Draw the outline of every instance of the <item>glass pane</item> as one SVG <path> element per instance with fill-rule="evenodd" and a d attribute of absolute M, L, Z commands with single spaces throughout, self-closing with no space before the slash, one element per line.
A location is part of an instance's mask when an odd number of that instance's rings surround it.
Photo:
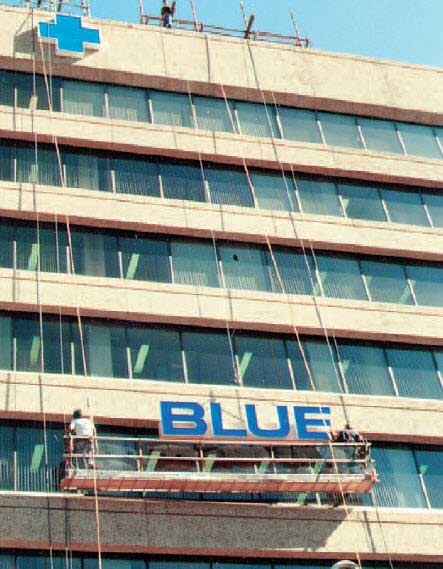
<path fill-rule="evenodd" d="M 112 165 L 115 175 L 115 184 L 116 192 L 134 195 L 160 197 L 160 191 L 159 172 L 158 165 L 154 162 L 145 160 L 125 159 L 112 159 Z"/>
<path fill-rule="evenodd" d="M 312 382 L 314 382 L 316 390 L 330 392 L 342 392 L 336 353 L 333 348 L 330 348 L 326 342 L 321 342 L 313 340 L 303 341 L 304 359 L 302 356 L 300 348 L 297 341 L 288 342 L 288 349 L 294 373 L 296 386 L 298 390 L 313 390 Z M 311 375 L 310 378 L 306 368 L 306 362 L 309 367 Z"/>
<path fill-rule="evenodd" d="M 0 73 L 0 105 L 3 105 L 13 107 L 15 104 L 14 86 L 15 80 L 15 72 L 3 71 L 3 69 Z"/>
<path fill-rule="evenodd" d="M 298 211 L 298 207 L 295 195 L 293 181 L 285 178 L 281 175 L 261 173 L 257 172 L 251 172 L 250 177 L 254 187 L 254 191 L 257 202 L 259 208 L 263 209 L 281 211 Z"/>
<path fill-rule="evenodd" d="M 208 183 L 211 203 L 223 205 L 234 205 L 248 207 L 254 207 L 254 204 L 250 187 L 249 186 L 246 174 L 244 170 L 229 169 L 225 169 L 218 167 L 212 167 L 208 164 L 205 168 L 205 176 Z"/>
<path fill-rule="evenodd" d="M 136 235 L 135 238 L 120 238 L 119 240 L 122 257 L 123 278 L 130 280 L 136 280 L 160 282 L 171 282 L 171 277 L 169 263 L 169 258 L 168 245 L 166 241 L 147 239 Z"/>
<path fill-rule="evenodd" d="M 179 334 L 173 331 L 137 328 L 128 329 L 128 343 L 131 357 L 132 375 L 133 379 L 142 379 L 180 382 L 184 382 L 183 366 Z"/>
<path fill-rule="evenodd" d="M 142 560 L 113 559 L 102 559 L 101 566 L 102 569 L 145 569 L 147 564 Z M 83 559 L 83 569 L 99 569 L 98 559 Z"/>
<path fill-rule="evenodd" d="M 57 155 L 53 149 L 43 147 L 39 147 L 36 155 L 34 148 L 23 146 L 19 146 L 16 151 L 17 159 L 17 181 L 25 183 L 38 183 L 46 185 L 61 186 L 61 165 L 58 160 Z M 37 158 L 38 170 L 36 164 L 36 156 Z"/>
<path fill-rule="evenodd" d="M 173 561 L 149 561 L 149 569 L 210 569 L 210 564 L 208 561 L 207 563 L 194 561 L 187 561 L 183 562 Z"/>
<path fill-rule="evenodd" d="M 41 372 L 41 345 L 40 328 L 38 320 L 21 318 L 15 318 L 16 356 L 16 369 L 19 371 L 24 371 Z"/>
<path fill-rule="evenodd" d="M 422 193 L 422 198 L 427 207 L 429 213 L 433 223 L 434 227 L 443 227 L 443 195 L 426 193 Z M 1 169 L 1 163 L 0 166 Z"/>
<path fill-rule="evenodd" d="M 378 189 L 370 187 L 345 184 L 338 184 L 338 191 L 342 198 L 343 204 L 347 217 L 355 219 L 363 219 L 377 221 L 385 221 L 387 220 Z"/>
<path fill-rule="evenodd" d="M 136 88 L 115 86 L 108 86 L 107 91 L 108 95 L 109 119 L 144 122 L 149 122 L 147 94 L 145 90 Z"/>
<path fill-rule="evenodd" d="M 174 282 L 181 284 L 185 284 L 197 286 L 219 287 L 219 279 L 218 275 L 216 253 L 212 244 L 208 244 L 192 242 L 183 242 L 177 241 L 171 243 L 171 248 L 174 276 Z"/>
<path fill-rule="evenodd" d="M 360 265 L 363 273 L 373 301 L 382 302 L 389 302 L 410 305 L 414 304 L 410 288 L 408 284 L 403 266 L 398 264 L 390 263 L 387 259 L 382 261 L 369 261 L 361 260 Z"/>
<path fill-rule="evenodd" d="M 432 508 L 443 508 L 443 451 L 436 448 L 433 450 L 416 450 L 415 453 L 419 471 L 422 475 L 425 485 L 428 497 Z"/>
<path fill-rule="evenodd" d="M 374 119 L 370 118 L 358 117 L 357 119 L 358 123 L 361 127 L 363 136 L 368 150 L 404 154 L 397 132 L 396 127 L 394 122 L 387 120 Z"/>
<path fill-rule="evenodd" d="M 317 143 L 322 143 L 321 137 L 317 122 L 316 115 L 314 111 L 285 107 L 279 107 L 278 111 L 283 132 L 284 138 L 288 140 Z"/>
<path fill-rule="evenodd" d="M 304 253 L 291 250 L 279 249 L 273 249 L 274 258 L 278 268 L 279 275 L 283 283 L 284 293 L 292 294 L 313 295 L 313 285 L 312 281 L 316 282 L 316 276 L 311 256 L 305 257 Z"/>
<path fill-rule="evenodd" d="M 204 384 L 232 385 L 234 381 L 234 360 L 227 333 L 223 334 L 197 333 L 191 332 L 182 332 L 183 347 L 185 354 L 189 383 Z"/>
<path fill-rule="evenodd" d="M 386 358 L 383 349 L 378 347 L 366 345 L 352 345 L 340 343 L 338 347 L 342 369 L 350 393 L 377 395 L 394 396 L 395 394 L 388 370 Z"/>
<path fill-rule="evenodd" d="M 405 268 L 408 276 L 411 280 L 418 305 L 427 306 L 443 306 L 443 269 L 434 267 L 406 265 Z"/>
<path fill-rule="evenodd" d="M 13 252 L 14 230 L 14 226 L 8 222 L 8 220 L 0 218 L 0 267 L 9 268 L 13 268 Z"/>
<path fill-rule="evenodd" d="M 277 280 L 272 267 L 264 251 L 256 248 L 248 247 L 219 246 L 219 253 L 222 264 L 225 284 L 227 288 L 250 290 L 271 291 Z"/>
<path fill-rule="evenodd" d="M 85 230 L 73 229 L 71 233 L 72 253 L 74 269 L 75 274 L 78 274 L 101 277 L 112 277 L 116 278 L 120 276 L 118 262 L 117 237 L 103 233 L 98 230 L 91 232 Z"/>
<path fill-rule="evenodd" d="M 386 349 L 387 358 L 393 372 L 400 396 L 417 398 L 442 399 L 442 389 L 440 384 L 434 359 L 431 351 L 415 349 L 414 350 L 406 349 Z"/>
<path fill-rule="evenodd" d="M 48 556 L 35 556 L 19 555 L 17 558 L 17 569 L 82 569 L 81 559 L 72 559 L 70 556 L 69 563 L 67 563 L 66 557 L 57 557 L 53 556 L 52 559 Z M 0 563 L 0 568 L 2 567 Z"/>
<path fill-rule="evenodd" d="M 356 148 L 363 148 L 355 117 L 350 115 L 343 115 L 323 112 L 319 112 L 318 115 L 322 128 L 323 133 L 325 137 L 326 144 L 336 146 L 340 146 Z"/>
<path fill-rule="evenodd" d="M 17 95 L 17 106 L 23 108 L 35 108 L 38 110 L 49 110 L 51 101 L 53 111 L 59 112 L 61 110 L 60 97 L 60 90 L 61 82 L 59 79 L 48 77 L 46 82 L 43 76 L 36 75 L 34 87 L 33 74 L 24 74 L 18 73 L 16 77 Z M 34 91 L 38 100 L 33 99 Z"/>
<path fill-rule="evenodd" d="M 391 220 L 396 223 L 409 224 L 423 226 L 430 226 L 421 198 L 420 193 L 416 193 L 400 191 L 388 190 L 381 189 L 381 194 L 387 206 Z"/>
<path fill-rule="evenodd" d="M 426 504 L 419 480 L 413 455 L 412 450 L 398 448 L 392 449 L 377 447 L 373 447 L 371 452 L 380 479 L 380 483 L 375 485 L 374 488 L 377 504 L 382 507 L 406 507 L 425 508 Z"/>
<path fill-rule="evenodd" d="M 15 448 L 14 433 L 14 428 L 2 425 L 0 428 L 0 486 L 1 490 L 14 490 L 14 452 Z M 0 556 L 0 569 L 2 569 L 3 558 Z M 9 566 L 5 564 L 5 568 Z"/>
<path fill-rule="evenodd" d="M 408 155 L 424 156 L 429 158 L 442 159 L 442 154 L 438 146 L 435 134 L 431 126 L 399 122 L 397 125 L 402 137 Z"/>
<path fill-rule="evenodd" d="M 14 181 L 14 167 L 13 160 L 15 153 L 15 149 L 7 143 L 3 142 L 0 142 L 0 179 L 6 181 Z"/>
<path fill-rule="evenodd" d="M 124 378 L 128 378 L 128 372 L 126 348 L 125 333 L 124 328 L 104 324 L 87 322 L 83 324 L 83 336 L 88 375 L 93 377 Z"/>
<path fill-rule="evenodd" d="M 69 322 L 46 318 L 43 323 L 44 355 L 44 373 L 56 373 L 69 374 L 72 372 L 71 349 L 71 340 L 70 327 Z"/>
<path fill-rule="evenodd" d="M 198 165 L 192 165 L 170 164 L 160 163 L 160 171 L 163 187 L 164 197 L 170 199 L 177 199 L 203 202 L 207 201 L 206 198 L 202 172 Z"/>
<path fill-rule="evenodd" d="M 229 103 L 229 111 L 224 99 L 210 98 L 209 97 L 193 96 L 193 101 L 197 118 L 197 124 L 199 129 L 212 131 L 234 132 L 233 123 L 234 110 L 231 103 Z"/>
<path fill-rule="evenodd" d="M 367 300 L 367 297 L 362 278 L 358 261 L 350 258 L 344 258 L 322 255 L 318 255 L 317 259 L 319 274 L 325 296 L 328 297 L 361 300 Z"/>
<path fill-rule="evenodd" d="M 66 165 L 66 182 L 68 187 L 105 191 L 112 191 L 110 167 L 109 161 L 106 157 L 97 156 L 93 154 L 79 154 L 72 152 L 64 152 L 64 161 Z"/>
<path fill-rule="evenodd" d="M 241 134 L 245 135 L 261 137 L 279 137 L 275 109 L 273 105 L 267 105 L 255 103 L 240 102 L 236 101 L 235 106 L 240 124 Z"/>
<path fill-rule="evenodd" d="M 343 217 L 343 212 L 340 205 L 336 185 L 333 183 L 320 180 L 311 180 L 297 179 L 296 183 L 298 188 L 303 211 L 306 213 Z"/>
<path fill-rule="evenodd" d="M 44 429 L 29 427 L 21 427 L 16 429 L 17 475 L 18 489 L 22 491 L 41 491 L 52 492 L 59 491 L 59 482 L 60 476 L 59 467 L 63 459 L 63 435 L 61 430 L 48 428 L 46 430 L 46 438 Z M 45 441 L 46 443 L 47 455 L 45 448 Z"/>
<path fill-rule="evenodd" d="M 189 97 L 187 94 L 173 93 L 157 91 L 150 91 L 150 98 L 152 102 L 154 115 L 153 120 L 154 123 L 180 127 L 193 127 L 192 111 Z"/>
<path fill-rule="evenodd" d="M 45 272 L 66 272 L 66 248 L 67 242 L 65 230 L 59 230 L 55 231 L 55 226 L 47 224 L 41 224 L 37 232 L 37 226 L 17 224 L 15 229 L 16 241 L 16 261 L 18 269 L 34 271 L 39 270 Z"/>
<path fill-rule="evenodd" d="M 35 151 L 32 147 L 22 146 L 17 146 L 16 150 L 17 168 L 16 181 L 20 183 L 37 183 L 37 171 Z"/>
<path fill-rule="evenodd" d="M 8 316 L 2 315 L 0 318 L 0 369 L 5 370 L 12 370 L 13 366 L 13 327 L 12 318 Z"/>
<path fill-rule="evenodd" d="M 105 85 L 99 83 L 64 80 L 63 85 L 63 111 L 67 113 L 79 115 L 103 117 L 105 113 L 104 101 Z"/>
<path fill-rule="evenodd" d="M 293 389 L 291 377 L 289 372 L 288 361 L 283 340 L 267 338 L 257 338 L 245 336 L 235 336 L 235 343 L 236 351 L 238 359 L 239 376 L 244 386 L 251 387 L 289 389 Z"/>

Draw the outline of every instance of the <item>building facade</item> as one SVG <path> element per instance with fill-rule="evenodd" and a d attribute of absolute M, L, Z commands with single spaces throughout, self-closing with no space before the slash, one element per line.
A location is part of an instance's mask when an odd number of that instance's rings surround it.
<path fill-rule="evenodd" d="M 101 46 L 74 59 L 37 39 L 38 23 L 54 21 L 52 13 L 1 6 L 0 59 L 0 439 L 0 567 L 140 569 L 320 568 L 349 557 L 365 568 L 436 568 L 443 562 L 443 78 L 437 69 L 158 27 L 87 19 L 83 24 L 100 31 Z M 63 430 L 76 407 L 93 416 L 100 436 L 158 436 L 160 401 L 221 403 L 231 429 L 242 426 L 244 403 L 254 403 L 267 424 L 273 424 L 275 405 L 329 406 L 334 429 L 349 421 L 369 440 L 380 480 L 372 495 L 336 496 L 321 494 L 219 494 L 178 492 L 92 496 L 59 492 L 60 464 L 63 458 Z M 128 448 L 120 444 L 113 454 L 127 454 Z"/>

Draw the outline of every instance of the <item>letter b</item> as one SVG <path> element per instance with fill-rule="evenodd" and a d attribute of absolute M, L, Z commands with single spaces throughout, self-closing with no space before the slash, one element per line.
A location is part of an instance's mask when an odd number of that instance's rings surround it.
<path fill-rule="evenodd" d="M 202 436 L 206 434 L 207 430 L 207 425 L 204 419 L 204 409 L 202 405 L 192 402 L 165 402 L 160 402 L 161 424 L 161 432 L 163 436 Z M 187 426 L 183 426 L 177 425 L 177 423 L 186 423 Z M 188 426 L 191 422 L 192 426 Z"/>

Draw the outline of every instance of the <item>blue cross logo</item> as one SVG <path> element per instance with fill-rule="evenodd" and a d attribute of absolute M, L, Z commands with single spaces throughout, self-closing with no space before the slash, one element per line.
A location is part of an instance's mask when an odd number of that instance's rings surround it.
<path fill-rule="evenodd" d="M 83 56 L 85 47 L 94 49 L 98 49 L 100 43 L 100 33 L 98 29 L 83 27 L 81 17 L 67 15 L 57 14 L 55 23 L 40 22 L 38 25 L 38 37 L 43 41 L 47 41 L 56 44 L 56 52 L 59 55 L 76 56 Z"/>

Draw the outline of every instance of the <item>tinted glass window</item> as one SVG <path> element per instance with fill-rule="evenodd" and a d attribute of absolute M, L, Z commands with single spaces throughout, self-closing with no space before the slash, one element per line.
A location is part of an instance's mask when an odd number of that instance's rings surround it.
<path fill-rule="evenodd" d="M 109 111 L 109 118 L 117 120 L 121 120 L 145 122 L 149 122 L 147 94 L 145 90 L 127 87 L 113 86 L 108 86 L 107 90 Z"/>
<path fill-rule="evenodd" d="M 422 193 L 422 198 L 428 209 L 428 211 L 432 220 L 434 227 L 443 227 L 443 195 L 426 193 Z"/>
<path fill-rule="evenodd" d="M 278 129 L 276 119 L 276 115 L 274 106 L 255 103 L 240 102 L 236 100 L 235 105 L 237 112 L 240 125 L 241 133 L 245 135 L 261 137 L 278 137 Z"/>
<path fill-rule="evenodd" d="M 409 285 L 407 281 L 405 271 L 403 266 L 387 262 L 370 261 L 362 260 L 360 263 L 372 300 L 379 302 L 389 302 L 410 305 L 414 303 Z"/>
<path fill-rule="evenodd" d="M 311 256 L 306 256 L 301 252 L 282 249 L 274 249 L 273 253 L 278 269 L 279 275 L 283 283 L 283 292 L 291 294 L 313 295 L 313 285 L 316 281 L 315 271 Z"/>
<path fill-rule="evenodd" d="M 256 172 L 251 172 L 250 177 L 253 185 L 258 207 L 262 209 L 284 211 L 298 211 L 293 182 L 282 175 L 268 174 Z"/>
<path fill-rule="evenodd" d="M 103 277 L 120 277 L 117 250 L 117 239 L 115 236 L 103 233 L 96 230 L 93 232 L 74 230 L 71 231 L 71 237 L 73 264 L 73 269 L 76 274 L 80 274 Z"/>
<path fill-rule="evenodd" d="M 316 115 L 314 111 L 305 110 L 286 107 L 279 107 L 278 111 L 282 127 L 284 138 L 290 140 L 317 143 L 321 143 L 322 141 L 317 122 Z"/>
<path fill-rule="evenodd" d="M 160 163 L 160 171 L 164 197 L 170 199 L 175 199 L 197 201 L 203 202 L 207 201 L 202 172 L 199 166 L 195 165 L 173 164 Z"/>
<path fill-rule="evenodd" d="M 181 284 L 186 284 L 196 286 L 219 287 L 219 281 L 216 254 L 213 244 L 173 241 L 171 247 L 174 275 L 174 282 Z"/>
<path fill-rule="evenodd" d="M 406 272 L 411 281 L 417 301 L 418 305 L 443 306 L 443 269 L 435 267 L 431 267 L 406 265 Z"/>
<path fill-rule="evenodd" d="M 15 105 L 15 91 L 14 87 L 15 81 L 15 74 L 12 72 L 4 71 L 0 71 L 0 105 L 11 106 L 11 107 Z"/>
<path fill-rule="evenodd" d="M 363 136 L 368 150 L 371 150 L 383 152 L 390 152 L 402 154 L 404 153 L 397 133 L 396 127 L 394 122 L 387 120 L 383 120 L 360 117 L 357 118 L 358 123 L 361 127 Z"/>
<path fill-rule="evenodd" d="M 367 297 L 362 278 L 358 261 L 348 258 L 331 257 L 324 255 L 318 255 L 317 259 L 319 275 L 324 293 L 326 297 L 362 300 L 367 300 Z"/>
<path fill-rule="evenodd" d="M 246 174 L 244 170 L 225 169 L 207 166 L 205 169 L 205 176 L 209 186 L 210 199 L 211 203 L 223 205 L 235 205 L 247 207 L 253 207 L 254 203 Z"/>
<path fill-rule="evenodd" d="M 435 362 L 430 351 L 426 350 L 415 350 L 388 348 L 386 351 L 388 362 L 392 369 L 398 389 L 399 395 L 405 397 L 416 397 L 442 399 L 442 390 L 438 376 Z"/>
<path fill-rule="evenodd" d="M 409 224 L 423 226 L 430 226 L 419 192 L 407 192 L 381 189 L 381 193 L 388 209 L 391 220 L 396 223 Z"/>
<path fill-rule="evenodd" d="M 234 118 L 234 112 L 232 103 L 226 103 L 224 99 L 220 99 L 205 97 L 193 96 L 193 101 L 195 108 L 198 128 L 204 130 L 233 132 Z"/>
<path fill-rule="evenodd" d="M 234 380 L 234 361 L 232 352 L 227 334 L 215 334 L 194 332 L 183 332 L 182 336 L 187 368 L 188 380 L 190 383 L 232 385 Z"/>
<path fill-rule="evenodd" d="M 386 216 L 378 189 L 365 186 L 360 186 L 345 184 L 338 184 L 338 189 L 339 193 L 342 197 L 343 206 L 346 213 L 347 217 L 357 219 L 364 219 L 376 221 L 386 221 Z"/>
<path fill-rule="evenodd" d="M 225 284 L 227 288 L 250 290 L 271 291 L 277 280 L 273 270 L 272 265 L 264 251 L 257 248 L 245 247 L 219 246 L 219 253 L 222 264 Z"/>
<path fill-rule="evenodd" d="M 160 282 L 171 282 L 169 262 L 168 246 L 166 241 L 149 239 L 137 236 L 134 238 L 119 238 L 120 246 L 122 255 L 123 277 L 129 280 L 138 280 Z"/>
<path fill-rule="evenodd" d="M 79 154 L 72 152 L 67 152 L 63 154 L 63 159 L 66 166 L 66 183 L 68 187 L 80 188 L 93 190 L 106 191 L 112 191 L 110 167 L 109 159 L 107 158 L 92 154 Z"/>
<path fill-rule="evenodd" d="M 438 146 L 435 134 L 431 126 L 406 123 L 397 123 L 398 130 L 400 131 L 403 141 L 405 145 L 407 154 L 411 155 L 422 156 L 438 159 L 442 159 L 442 154 Z"/>
<path fill-rule="evenodd" d="M 150 91 L 150 97 L 153 107 L 153 123 L 182 127 L 192 127 L 193 123 L 191 106 L 189 96 L 185 94 L 156 91 Z"/>
<path fill-rule="evenodd" d="M 303 212 L 320 215 L 327 215 L 343 217 L 343 213 L 339 202 L 336 184 L 320 180 L 309 180 L 297 179 L 297 185 L 302 206 Z"/>
<path fill-rule="evenodd" d="M 318 114 L 327 145 L 350 147 L 355 148 L 362 148 L 363 146 L 357 126 L 355 117 L 350 115 L 343 115 L 321 112 Z"/>
<path fill-rule="evenodd" d="M 103 117 L 105 114 L 105 100 L 104 96 L 105 90 L 105 84 L 64 80 L 63 85 L 63 112 L 72 114 Z"/>
<path fill-rule="evenodd" d="M 288 349 L 295 378 L 296 388 L 302 390 L 312 390 L 314 385 L 316 390 L 330 392 L 341 392 L 342 388 L 336 354 L 333 348 L 328 346 L 327 343 L 307 340 L 302 342 L 304 357 L 297 342 L 288 342 Z M 306 364 L 310 371 L 307 371 Z"/>
<path fill-rule="evenodd" d="M 435 449 L 436 450 L 416 450 L 415 455 L 419 471 L 423 478 L 429 500 L 432 508 L 443 508 L 443 451 Z"/>
<path fill-rule="evenodd" d="M 114 171 L 115 179 L 115 188 L 118 193 L 122 193 L 135 195 L 160 197 L 160 192 L 159 171 L 158 166 L 155 162 L 131 159 L 112 159 L 112 167 Z"/>

